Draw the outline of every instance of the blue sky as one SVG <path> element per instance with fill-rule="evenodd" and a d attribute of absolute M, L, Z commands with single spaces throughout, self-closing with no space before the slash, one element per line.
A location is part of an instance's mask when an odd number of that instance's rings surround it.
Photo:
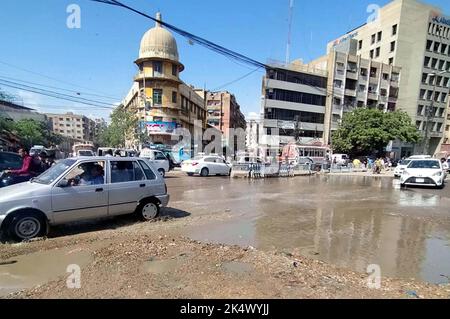
<path fill-rule="evenodd" d="M 120 101 L 129 90 L 136 67 L 133 62 L 137 58 L 140 40 L 145 31 L 154 26 L 153 22 L 123 9 L 85 0 L 2 0 L 0 6 L 0 76 L 113 97 Z M 214 42 L 263 62 L 268 59 L 285 60 L 286 49 L 289 0 L 122 0 L 127 4 L 154 16 L 159 9 L 162 13 L 164 21 Z M 365 22 L 369 15 L 367 8 L 369 4 L 385 5 L 390 0 L 325 0 L 317 1 L 295 0 L 292 31 L 291 59 L 301 58 L 308 61 L 324 54 L 328 42 Z M 181 62 L 186 66 L 181 78 L 187 83 L 210 89 L 215 89 L 244 75 L 253 70 L 251 66 L 241 65 L 198 45 L 190 45 L 186 39 L 176 35 Z M 20 96 L 27 105 L 46 112 L 61 112 L 72 111 L 90 116 L 108 117 L 108 110 L 76 104 L 9 89 L 0 85 L 3 89 Z M 261 84 L 263 72 L 259 70 L 248 77 L 225 88 L 236 95 L 244 113 L 259 112 L 261 97 Z M 81 29 L 70 29 L 66 27 L 67 6 L 74 3 L 81 7 Z M 446 0 L 426 0 L 440 7 L 450 16 L 450 2 Z M 9 65 L 17 66 L 58 80 L 54 80 L 17 69 Z M 104 97 L 83 95 L 84 97 L 99 100 Z"/>

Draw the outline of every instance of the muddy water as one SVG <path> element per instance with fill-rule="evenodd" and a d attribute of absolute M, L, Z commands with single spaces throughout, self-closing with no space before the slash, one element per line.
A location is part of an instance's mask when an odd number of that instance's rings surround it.
<path fill-rule="evenodd" d="M 246 246 L 250 245 L 265 250 L 297 251 L 304 255 L 365 273 L 369 264 L 380 264 L 382 275 L 400 278 L 414 278 L 433 283 L 446 283 L 450 275 L 450 186 L 445 190 L 429 194 L 416 190 L 401 190 L 393 184 L 393 179 L 387 178 L 330 176 L 289 179 L 277 179 L 262 181 L 227 180 L 193 181 L 201 184 L 197 187 L 190 187 L 186 192 L 175 188 L 174 200 L 185 205 L 197 214 L 212 212 L 229 211 L 232 217 L 229 221 L 189 227 L 185 231 L 188 236 L 198 240 Z"/>
<path fill-rule="evenodd" d="M 3 297 L 11 293 L 43 284 L 49 281 L 57 279 L 60 276 L 68 276 L 72 273 L 67 272 L 69 265 L 77 265 L 81 268 L 92 260 L 91 254 L 84 250 L 72 248 L 68 249 L 58 249 L 30 254 L 11 258 L 11 259 L 0 261 L 0 297 Z"/>

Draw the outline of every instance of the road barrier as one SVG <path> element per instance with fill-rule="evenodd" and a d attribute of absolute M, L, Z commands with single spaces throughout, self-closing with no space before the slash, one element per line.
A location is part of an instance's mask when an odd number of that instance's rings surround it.
<path fill-rule="evenodd" d="M 303 175 L 311 175 L 313 172 L 309 165 L 298 165 L 276 164 L 243 163 L 234 163 L 232 169 L 231 177 L 240 177 L 256 179 L 260 178 L 279 177 L 291 177 Z"/>

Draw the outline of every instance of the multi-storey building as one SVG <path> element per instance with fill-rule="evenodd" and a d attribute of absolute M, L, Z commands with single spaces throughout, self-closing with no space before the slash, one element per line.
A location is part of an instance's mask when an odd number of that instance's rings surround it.
<path fill-rule="evenodd" d="M 262 92 L 263 98 L 261 112 L 261 123 L 265 134 L 262 138 L 261 144 L 265 147 L 274 142 L 268 141 L 276 139 L 281 146 L 285 145 L 293 141 L 296 133 L 299 138 L 299 142 L 303 144 L 310 143 L 316 140 L 323 142 L 324 132 L 324 123 L 327 92 L 327 71 L 305 65 L 300 61 L 295 61 L 288 65 L 278 64 L 271 62 L 263 79 L 263 85 Z"/>
<path fill-rule="evenodd" d="M 391 65 L 373 61 L 356 55 L 356 51 L 351 48 L 358 43 L 352 43 L 353 40 L 348 40 L 348 46 L 341 47 L 337 47 L 329 52 L 329 54 L 309 63 L 309 65 L 328 70 L 328 86 L 326 104 L 326 109 L 324 119 L 324 144 L 331 144 L 331 137 L 332 133 L 338 126 L 345 112 L 348 112 L 361 107 L 376 108 L 385 112 L 392 111 L 396 109 L 399 90 L 399 84 L 401 68 Z"/>
<path fill-rule="evenodd" d="M 57 134 L 79 141 L 92 142 L 95 137 L 96 122 L 92 120 L 83 115 L 79 115 L 69 112 L 65 114 L 46 114 L 49 121 L 51 123 L 52 131 Z"/>
<path fill-rule="evenodd" d="M 139 69 L 138 73 L 134 78 L 134 83 L 123 103 L 125 109 L 137 115 L 142 129 L 148 137 L 146 142 L 173 145 L 177 143 L 179 139 L 174 136 L 176 128 L 184 128 L 189 130 L 192 136 L 196 122 L 202 131 L 206 128 L 206 117 L 205 102 L 201 95 L 196 92 L 193 87 L 185 84 L 179 76 L 185 67 L 180 63 L 176 40 L 169 31 L 164 29 L 158 21 L 155 27 L 147 31 L 141 40 L 139 57 L 135 62 Z M 139 141 L 127 141 L 127 147 L 138 147 Z M 156 19 L 161 22 L 161 14 L 158 13 Z"/>
<path fill-rule="evenodd" d="M 402 68 L 402 74 L 400 80 L 397 108 L 406 111 L 412 118 L 417 127 L 422 133 L 424 142 L 414 148 L 416 152 L 424 152 L 432 154 L 438 150 L 443 138 L 446 127 L 447 101 L 449 93 L 450 79 L 450 18 L 445 16 L 440 9 L 414 0 L 394 0 L 379 10 L 377 19 L 353 30 L 328 44 L 329 53 L 334 47 L 352 39 L 357 40 L 357 54 L 363 58 L 391 65 L 395 65 Z"/>
<path fill-rule="evenodd" d="M 222 91 L 218 92 L 206 92 L 207 123 L 212 126 L 221 131 L 223 139 L 222 140 L 224 146 L 229 146 L 231 137 L 234 138 L 234 133 L 231 129 L 235 129 L 240 128 L 245 131 L 246 125 L 245 117 L 242 113 L 234 95 L 226 91 Z M 233 144 L 235 148 L 238 146 Z"/>

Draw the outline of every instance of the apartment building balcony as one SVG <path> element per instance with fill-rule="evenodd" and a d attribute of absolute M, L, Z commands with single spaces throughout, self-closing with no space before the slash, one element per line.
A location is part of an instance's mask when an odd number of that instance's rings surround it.
<path fill-rule="evenodd" d="M 400 87 L 399 86 L 399 81 L 395 80 L 391 80 L 390 82 L 390 86 L 396 88 Z"/>
<path fill-rule="evenodd" d="M 357 94 L 357 98 L 358 100 L 362 100 L 365 101 L 366 99 L 366 92 L 364 91 L 358 91 Z"/>
<path fill-rule="evenodd" d="M 356 70 L 347 70 L 346 76 L 348 79 L 357 80 L 358 78 L 358 74 L 357 76 Z"/>
<path fill-rule="evenodd" d="M 360 74 L 358 78 L 358 81 L 361 83 L 367 83 L 368 79 L 368 76 L 366 75 L 362 75 Z"/>
<path fill-rule="evenodd" d="M 345 90 L 345 95 L 347 96 L 356 97 L 356 89 L 348 88 L 346 89 Z"/>
<path fill-rule="evenodd" d="M 379 80 L 377 77 L 371 77 L 373 76 L 369 77 L 369 83 L 372 84 L 378 84 Z"/>
<path fill-rule="evenodd" d="M 387 80 L 382 79 L 380 84 L 382 88 L 389 88 L 390 84 L 391 83 Z"/>
<path fill-rule="evenodd" d="M 369 92 L 368 95 L 368 99 L 374 100 L 378 100 L 378 94 L 375 92 Z"/>

